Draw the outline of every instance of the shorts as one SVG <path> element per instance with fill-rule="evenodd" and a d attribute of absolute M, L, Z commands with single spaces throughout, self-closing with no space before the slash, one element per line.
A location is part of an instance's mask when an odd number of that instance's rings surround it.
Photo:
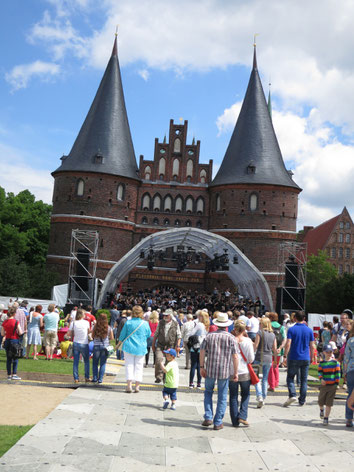
<path fill-rule="evenodd" d="M 172 401 L 176 401 L 177 399 L 177 388 L 169 388 L 164 386 L 163 391 L 162 393 L 164 397 L 167 396 L 169 396 Z"/>
<path fill-rule="evenodd" d="M 45 331 L 44 342 L 44 344 L 46 347 L 55 348 L 57 344 L 57 332 L 55 331 Z"/>
<path fill-rule="evenodd" d="M 334 403 L 335 396 L 337 388 L 337 384 L 330 384 L 328 385 L 321 385 L 320 388 L 318 400 L 318 404 L 322 407 L 323 405 L 332 407 Z"/>

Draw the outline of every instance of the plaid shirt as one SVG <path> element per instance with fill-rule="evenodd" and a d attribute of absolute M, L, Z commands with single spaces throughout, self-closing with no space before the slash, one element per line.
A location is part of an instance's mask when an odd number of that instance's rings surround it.
<path fill-rule="evenodd" d="M 201 345 L 201 350 L 205 350 L 207 358 L 206 367 L 207 376 L 211 378 L 220 379 L 227 379 L 231 374 L 230 368 L 232 361 L 232 356 L 237 353 L 237 344 L 234 336 L 227 331 L 220 330 L 208 334 Z"/>

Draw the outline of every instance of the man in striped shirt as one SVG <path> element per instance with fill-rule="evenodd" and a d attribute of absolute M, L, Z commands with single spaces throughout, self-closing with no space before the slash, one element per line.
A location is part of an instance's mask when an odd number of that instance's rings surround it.
<path fill-rule="evenodd" d="M 336 390 L 339 384 L 340 378 L 340 365 L 333 355 L 333 347 L 329 344 L 323 347 L 324 359 L 319 363 L 318 370 L 318 375 L 321 382 L 319 393 L 318 402 L 320 409 L 320 418 L 323 418 L 323 424 L 328 426 L 328 420 L 332 406 L 333 406 Z M 325 411 L 323 410 L 325 405 Z"/>
<path fill-rule="evenodd" d="M 227 405 L 227 396 L 232 362 L 234 369 L 234 381 L 238 381 L 238 368 L 237 345 L 234 336 L 229 333 L 227 329 L 233 322 L 229 320 L 226 313 L 219 313 L 217 318 L 213 323 L 218 327 L 218 331 L 208 334 L 201 345 L 200 354 L 200 364 L 201 374 L 205 379 L 204 408 L 205 412 L 202 426 L 206 427 L 211 426 L 214 422 L 214 430 L 219 430 L 223 428 L 223 419 Z M 216 381 L 218 388 L 218 396 L 216 412 L 213 419 L 213 406 L 212 397 L 214 388 Z"/>

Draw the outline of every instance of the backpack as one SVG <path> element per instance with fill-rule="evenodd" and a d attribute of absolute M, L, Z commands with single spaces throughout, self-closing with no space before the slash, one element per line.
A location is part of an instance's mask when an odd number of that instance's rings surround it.
<path fill-rule="evenodd" d="M 274 332 L 277 344 L 277 348 L 279 348 L 281 345 L 283 341 L 283 336 L 281 332 L 281 326 L 280 326 L 277 328 L 273 327 L 273 332 Z"/>
<path fill-rule="evenodd" d="M 198 349 L 200 348 L 199 337 L 200 336 L 194 335 L 193 335 L 189 337 L 187 343 L 188 348 L 191 349 L 191 348 Z"/>

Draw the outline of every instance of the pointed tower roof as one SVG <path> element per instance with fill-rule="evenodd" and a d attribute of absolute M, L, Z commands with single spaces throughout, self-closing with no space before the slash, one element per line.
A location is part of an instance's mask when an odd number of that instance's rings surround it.
<path fill-rule="evenodd" d="M 253 67 L 244 101 L 233 133 L 218 173 L 210 185 L 215 186 L 230 184 L 246 183 L 253 184 L 268 184 L 299 188 L 292 179 L 285 167 L 281 153 L 272 123 L 259 75 L 257 66 L 256 47 L 254 47 Z"/>
<path fill-rule="evenodd" d="M 138 180 L 136 160 L 130 130 L 126 109 L 117 51 L 117 35 L 116 35 L 111 56 L 95 97 L 80 131 L 68 156 L 63 156 L 61 165 L 54 173 L 61 171 L 97 172 L 122 176 Z"/>

